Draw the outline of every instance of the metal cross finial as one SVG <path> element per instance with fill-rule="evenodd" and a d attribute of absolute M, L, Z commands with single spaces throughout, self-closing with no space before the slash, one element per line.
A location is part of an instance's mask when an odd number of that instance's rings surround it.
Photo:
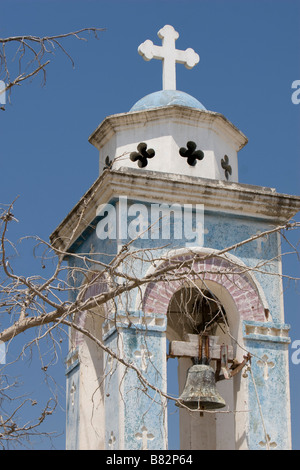
<path fill-rule="evenodd" d="M 158 31 L 158 36 L 162 41 L 162 46 L 155 46 L 151 40 L 147 40 L 138 46 L 138 52 L 144 59 L 148 61 L 152 59 L 159 59 L 163 61 L 163 90 L 176 90 L 176 63 L 184 64 L 186 68 L 191 69 L 198 63 L 200 59 L 198 54 L 193 49 L 189 48 L 184 51 L 175 49 L 175 42 L 179 35 L 171 25 L 166 25 Z"/>

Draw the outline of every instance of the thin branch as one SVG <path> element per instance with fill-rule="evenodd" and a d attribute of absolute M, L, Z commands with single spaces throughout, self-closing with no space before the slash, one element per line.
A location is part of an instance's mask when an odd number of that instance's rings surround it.
<path fill-rule="evenodd" d="M 46 66 L 50 63 L 50 59 L 43 63 L 42 62 L 43 57 L 51 55 L 56 48 L 60 49 L 65 56 L 70 60 L 74 69 L 74 60 L 60 41 L 72 37 L 79 40 L 86 41 L 88 40 L 80 35 L 87 33 L 93 33 L 95 38 L 98 39 L 98 33 L 106 30 L 103 28 L 98 28 L 92 27 L 90 28 L 83 28 L 73 32 L 50 36 L 41 37 L 29 35 L 21 36 L 13 36 L 6 38 L 0 38 L 0 75 L 6 83 L 5 88 L 0 93 L 10 92 L 13 87 L 37 75 L 43 71 L 43 78 L 42 85 L 46 84 Z M 18 46 L 14 58 L 18 57 L 19 71 L 19 75 L 13 79 L 10 79 L 9 60 L 7 47 L 14 44 Z M 25 64 L 25 71 L 21 72 L 27 51 L 32 58 Z M 33 66 L 35 62 L 38 66 L 28 73 L 26 69 Z M 47 47 L 47 44 L 51 46 L 50 51 Z"/>

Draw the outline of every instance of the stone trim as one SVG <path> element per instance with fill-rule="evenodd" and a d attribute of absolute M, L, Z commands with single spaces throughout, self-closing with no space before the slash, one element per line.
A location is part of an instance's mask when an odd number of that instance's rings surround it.
<path fill-rule="evenodd" d="M 175 120 L 182 124 L 192 122 L 194 126 L 196 124 L 208 123 L 213 130 L 217 133 L 223 133 L 230 136 L 237 144 L 239 150 L 247 144 L 248 140 L 246 136 L 222 114 L 216 112 L 175 105 L 171 106 L 161 107 L 139 111 L 117 114 L 106 117 L 102 122 L 90 136 L 88 140 L 93 145 L 100 150 L 113 135 L 126 129 L 139 127 L 143 127 L 148 123 L 154 122 Z"/>
<path fill-rule="evenodd" d="M 129 328 L 147 332 L 148 331 L 166 331 L 166 319 L 165 315 L 158 315 L 155 313 L 146 314 L 142 311 L 136 311 L 138 312 L 118 313 L 116 318 L 112 318 L 105 321 L 102 328 L 103 336 L 103 340 L 107 340 L 113 333 L 119 329 L 127 329 Z"/>
<path fill-rule="evenodd" d="M 76 348 L 70 352 L 65 360 L 66 369 L 65 374 L 65 375 L 69 375 L 79 364 L 79 355 L 78 348 Z"/>
<path fill-rule="evenodd" d="M 273 323 L 271 322 L 263 323 L 251 321 L 245 321 L 243 325 L 243 336 L 245 340 L 265 341 L 269 341 L 279 343 L 290 343 L 289 335 L 290 325 L 284 324 Z"/>

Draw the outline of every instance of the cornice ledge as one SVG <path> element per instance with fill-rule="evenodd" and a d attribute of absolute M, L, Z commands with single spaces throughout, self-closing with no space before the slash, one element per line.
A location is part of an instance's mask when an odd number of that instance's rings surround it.
<path fill-rule="evenodd" d="M 287 223 L 300 209 L 300 197 L 277 193 L 275 189 L 257 186 L 180 175 L 126 168 L 122 167 L 118 170 L 105 170 L 79 201 L 56 229 L 50 236 L 50 242 L 56 248 L 65 252 L 82 233 L 95 219 L 97 206 L 122 195 L 140 201 L 174 203 L 204 204 L 206 210 L 217 212 L 223 212 L 267 220 L 273 225 Z M 145 190 L 148 186 L 149 192 L 146 200 L 145 196 Z"/>
<path fill-rule="evenodd" d="M 131 126 L 144 125 L 149 122 L 163 118 L 168 120 L 176 118 L 193 122 L 208 122 L 213 130 L 216 124 L 223 128 L 239 143 L 239 150 L 247 144 L 248 140 L 246 136 L 230 121 L 223 115 L 217 112 L 186 107 L 177 105 L 173 105 L 140 111 L 116 114 L 106 117 L 89 137 L 88 141 L 99 150 L 109 138 L 120 130 Z"/>

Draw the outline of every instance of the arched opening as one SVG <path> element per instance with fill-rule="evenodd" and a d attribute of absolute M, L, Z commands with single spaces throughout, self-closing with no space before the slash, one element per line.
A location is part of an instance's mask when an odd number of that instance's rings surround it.
<path fill-rule="evenodd" d="M 168 330 L 171 336 L 178 339 L 183 339 L 186 334 L 195 334 L 206 333 L 212 335 L 225 333 L 228 321 L 226 317 L 226 313 L 219 299 L 214 295 L 212 291 L 207 288 L 202 289 L 195 286 L 185 286 L 174 293 L 169 303 L 167 316 L 168 318 Z"/>
<path fill-rule="evenodd" d="M 194 305 L 189 299 L 194 297 L 192 287 L 203 293 L 210 292 L 225 312 L 228 325 L 226 333 L 229 337 L 225 339 L 220 323 L 218 327 L 218 334 L 223 341 L 232 343 L 233 355 L 237 362 L 241 363 L 246 352 L 243 336 L 243 320 L 261 322 L 266 321 L 266 313 L 269 309 L 261 287 L 255 277 L 237 257 L 229 254 L 225 256 L 214 256 L 210 249 L 202 248 L 196 251 L 197 255 L 188 254 L 183 251 L 175 252 L 172 260 L 180 262 L 177 279 L 166 282 L 149 283 L 143 294 L 142 301 L 142 308 L 146 315 L 159 315 L 168 317 L 167 336 L 168 341 L 181 340 L 185 330 L 188 335 L 195 322 L 188 320 L 184 328 L 180 319 L 184 316 L 181 311 L 182 305 L 186 311 L 186 305 Z M 206 414 L 212 422 L 211 426 L 203 426 L 204 419 L 199 425 L 199 417 L 194 419 L 190 417 L 181 422 L 179 428 L 182 437 L 180 447 L 184 449 L 214 448 L 219 449 L 247 449 L 246 432 L 248 424 L 248 385 L 240 373 L 229 379 L 218 383 L 218 387 L 227 404 L 226 413 Z M 176 378 L 179 383 L 179 390 L 170 394 L 178 397 L 184 385 L 186 371 L 191 364 L 191 359 L 181 358 L 178 362 L 178 373 Z M 192 269 L 185 269 L 184 262 L 191 260 Z M 211 437 L 205 430 L 204 437 L 200 432 L 207 427 L 212 431 Z M 179 292 L 183 287 L 188 288 L 187 293 L 182 296 Z M 173 432 L 174 426 L 169 427 L 169 436 Z M 173 361 L 173 369 L 175 359 L 169 359 L 168 363 Z"/>
<path fill-rule="evenodd" d="M 173 404 L 169 405 L 168 415 L 169 423 L 169 443 L 171 448 L 177 446 L 181 449 L 208 450 L 223 449 L 235 449 L 235 429 L 234 414 L 226 411 L 234 409 L 233 380 L 224 380 L 217 382 L 216 386 L 220 394 L 226 403 L 225 414 L 213 411 L 206 412 L 190 411 L 186 409 L 178 408 Z M 195 285 L 191 286 L 185 286 L 175 292 L 169 303 L 167 317 L 167 341 L 187 341 L 195 335 L 207 334 L 210 338 L 214 337 L 218 343 L 232 346 L 232 340 L 228 332 L 229 324 L 226 312 L 223 305 L 213 292 L 207 287 Z M 173 364 L 168 366 L 168 385 L 171 393 L 181 394 L 186 383 L 187 371 L 194 363 L 193 358 L 182 357 L 175 359 L 177 366 L 177 374 Z M 216 361 L 208 361 L 211 366 L 216 370 Z M 178 388 L 175 392 L 174 384 L 178 383 Z M 181 431 L 178 436 L 178 426 Z M 174 360 L 169 358 L 169 362 Z"/>

